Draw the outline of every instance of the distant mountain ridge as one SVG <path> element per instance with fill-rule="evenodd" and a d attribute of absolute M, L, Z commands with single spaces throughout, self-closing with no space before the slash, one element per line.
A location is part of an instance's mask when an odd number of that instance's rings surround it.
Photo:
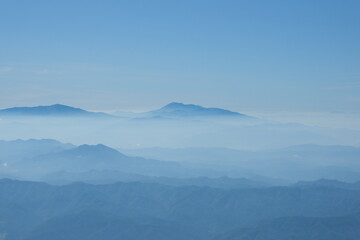
<path fill-rule="evenodd" d="M 178 118 L 193 117 L 230 117 L 251 118 L 253 117 L 244 114 L 224 109 L 218 108 L 209 108 L 203 107 L 199 105 L 179 103 L 177 102 L 172 102 L 159 109 L 139 114 L 148 117 L 158 119 Z M 65 117 L 109 117 L 114 116 L 106 113 L 100 112 L 93 112 L 82 109 L 60 104 L 56 104 L 52 105 L 43 106 L 25 107 L 15 107 L 3 109 L 0 110 L 0 116 L 42 116 Z"/>
<path fill-rule="evenodd" d="M 36 156 L 44 154 L 59 152 L 70 149 L 76 147 L 69 143 L 63 143 L 56 140 L 50 139 L 32 139 L 24 140 L 18 139 L 11 141 L 6 141 L 0 140 L 0 164 L 3 160 L 6 162 L 10 160 L 13 161 L 17 161 L 22 159 Z"/>
<path fill-rule="evenodd" d="M 93 116 L 102 117 L 108 117 L 112 115 L 100 112 L 92 112 L 84 110 L 80 108 L 75 108 L 70 106 L 59 104 L 55 104 L 53 105 L 44 106 L 26 107 L 16 107 L 4 109 L 0 110 L 0 116 L 53 116 L 60 117 L 58 116 L 66 117 L 64 116 L 72 117 L 70 116 L 79 117 L 95 117 Z"/>
<path fill-rule="evenodd" d="M 183 168 L 180 164 L 173 162 L 168 162 L 157 160 L 138 157 L 130 157 L 125 155 L 114 149 L 101 144 L 95 145 L 86 145 L 86 144 L 61 151 L 51 152 L 45 154 L 27 158 L 21 160 L 8 167 L 14 169 L 22 168 L 26 172 L 41 174 L 62 170 L 74 172 L 81 172 L 93 170 L 114 170 L 123 171 L 127 173 L 143 174 L 144 175 L 166 176 L 171 173 L 176 174 L 186 174 L 187 170 Z"/>
<path fill-rule="evenodd" d="M 302 181 L 298 182 L 292 186 L 301 187 L 331 187 L 336 188 L 334 187 L 346 189 L 360 190 L 360 181 L 355 182 L 351 183 L 344 182 L 336 180 L 326 179 L 318 179 L 320 180 L 312 181 Z"/>
<path fill-rule="evenodd" d="M 209 108 L 203 107 L 199 105 L 179 103 L 180 102 L 172 102 L 157 110 L 151 111 L 147 113 L 157 116 L 168 117 L 243 117 L 250 118 L 250 116 L 236 112 L 224 109 L 218 108 Z"/>

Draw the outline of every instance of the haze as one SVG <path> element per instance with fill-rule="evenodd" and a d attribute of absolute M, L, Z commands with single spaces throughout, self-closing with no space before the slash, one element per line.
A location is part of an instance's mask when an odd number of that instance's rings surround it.
<path fill-rule="evenodd" d="M 360 240 L 360 1 L 320 0 L 286 1 L 282 0 L 103 0 L 64 0 L 60 1 L 38 0 L 2 0 L 0 7 L 0 240 L 283 240 Z"/>
<path fill-rule="evenodd" d="M 306 1 L 161 1 L 64 1 L 58 2 L 40 1 L 14 1 L 4 0 L 1 5 L 0 25 L 2 30 L 0 41 L 1 50 L 0 67 L 0 107 L 48 105 L 59 103 L 99 111 L 117 110 L 128 111 L 148 111 L 174 101 L 230 109 L 241 112 L 257 111 L 324 112 L 359 113 L 360 74 L 359 69 L 360 57 L 359 2 L 354 0 L 344 2 L 332 0 Z"/>

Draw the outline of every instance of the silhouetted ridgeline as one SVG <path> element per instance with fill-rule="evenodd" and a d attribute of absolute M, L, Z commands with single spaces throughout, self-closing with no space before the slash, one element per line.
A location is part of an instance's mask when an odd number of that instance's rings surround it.
<path fill-rule="evenodd" d="M 360 212 L 360 190 L 329 186 L 324 187 L 310 184 L 306 187 L 274 187 L 261 189 L 229 190 L 193 186 L 177 187 L 145 183 L 118 183 L 107 185 L 93 185 L 78 183 L 62 186 L 54 186 L 42 183 L 18 181 L 3 179 L 0 183 L 0 233 L 6 233 L 6 240 L 33 240 L 52 239 L 56 240 L 101 239 L 155 239 L 251 239 L 257 231 L 261 230 L 263 234 L 257 234 L 255 239 L 272 239 L 267 237 L 271 236 L 277 239 L 286 239 L 289 235 L 296 239 L 312 239 L 319 234 L 323 240 L 326 235 L 338 240 L 359 238 L 359 217 L 353 213 Z"/>
<path fill-rule="evenodd" d="M 0 240 L 68 240 L 77 239 L 109 240 L 114 239 L 131 240 L 135 239 L 222 240 L 314 239 L 351 240 L 359 239 L 360 188 L 359 161 L 360 151 L 358 147 L 337 146 L 303 145 L 279 149 L 258 151 L 245 151 L 223 148 L 181 148 L 177 149 L 155 148 L 120 151 L 102 144 L 91 145 L 85 144 L 78 146 L 49 139 L 31 140 L 0 141 L 0 226 Z M 343 178 L 353 182 L 338 181 Z"/>

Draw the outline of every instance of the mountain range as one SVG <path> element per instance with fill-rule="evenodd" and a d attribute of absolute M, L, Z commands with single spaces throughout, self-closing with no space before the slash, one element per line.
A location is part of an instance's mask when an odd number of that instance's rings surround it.
<path fill-rule="evenodd" d="M 126 114 L 126 117 L 141 118 L 145 117 L 158 119 L 163 118 L 178 118 L 203 117 L 225 117 L 250 118 L 250 116 L 243 114 L 219 108 L 206 108 L 198 105 L 188 104 L 173 102 L 159 109 L 151 111 L 138 114 Z M 0 116 L 40 116 L 63 117 L 114 117 L 114 115 L 109 114 L 101 112 L 92 112 L 84 110 L 80 108 L 76 108 L 60 104 L 56 104 L 52 105 L 46 106 L 22 107 L 16 107 L 4 109 L 0 110 Z"/>
<path fill-rule="evenodd" d="M 280 180 L 281 179 L 294 181 L 305 180 L 313 180 L 323 178 L 338 179 L 344 181 L 360 181 L 360 148 L 351 146 L 329 145 L 306 144 L 277 149 L 252 151 L 248 150 L 240 150 L 228 148 L 200 148 L 196 147 L 188 148 L 158 148 L 122 149 L 121 151 L 126 154 L 132 156 L 138 156 L 155 159 L 179 162 L 183 165 L 192 168 L 199 167 L 225 172 L 227 176 L 238 177 L 240 176 L 260 180 L 261 176 Z"/>
<path fill-rule="evenodd" d="M 246 228 L 240 228 L 229 232 L 220 237 L 215 238 L 215 240 L 290 240 L 338 240 L 356 240 L 360 238 L 360 213 L 344 216 L 322 217 L 310 217 L 296 216 L 277 218 L 263 221 Z"/>
<path fill-rule="evenodd" d="M 214 171 L 197 168 L 188 168 L 179 163 L 167 161 L 162 161 L 133 156 L 128 156 L 114 149 L 101 144 L 95 145 L 83 145 L 77 146 L 67 143 L 62 143 L 53 139 L 0 141 L 0 177 L 39 180 L 46 182 L 58 184 L 64 184 L 74 182 L 84 182 L 96 184 L 101 184 L 119 182 L 135 182 L 160 183 L 168 185 L 177 186 L 193 185 L 196 186 L 208 186 L 228 189 L 265 187 L 269 185 L 262 182 L 243 178 L 232 178 L 221 176 L 221 172 L 216 174 L 217 177 L 205 177 Z"/>
<path fill-rule="evenodd" d="M 280 172 L 288 172 L 288 175 L 305 174 L 313 168 L 323 164 L 335 164 L 333 168 L 340 169 L 345 163 L 352 171 L 357 169 L 360 150 L 354 147 L 336 146 L 301 145 L 277 150 L 254 152 L 215 148 L 211 149 L 203 148 L 165 150 L 162 160 L 155 160 L 147 157 L 129 156 L 115 149 L 102 144 L 91 145 L 85 144 L 79 146 L 50 139 L 31 140 L 0 141 L 0 179 L 8 174 L 11 178 L 34 180 L 30 181 L 4 179 L 0 180 L 0 240 L 71 240 L 84 239 L 163 240 L 167 239 L 182 240 L 283 240 L 287 239 L 302 240 L 355 240 L 360 238 L 360 182 L 350 183 L 326 179 L 296 183 L 282 186 L 242 178 L 220 177 L 204 177 L 208 174 L 221 173 L 221 167 L 229 167 L 228 176 L 237 171 L 262 170 Z M 179 154 L 177 161 L 166 161 L 167 157 Z M 160 156 L 164 148 L 152 153 Z"/>
<path fill-rule="evenodd" d="M 123 150 L 117 150 L 102 144 L 92 145 L 85 144 L 77 146 L 50 139 L 31 140 L 0 141 L 0 177 L 15 177 L 48 181 L 53 182 L 86 181 L 92 183 L 108 183 L 119 181 L 139 180 L 145 182 L 154 182 L 163 183 L 167 181 L 172 185 L 184 185 L 188 182 L 192 182 L 198 185 L 234 187 L 245 186 L 261 186 L 260 182 L 266 182 L 272 184 L 288 184 L 298 181 L 307 181 L 321 178 L 334 179 L 351 182 L 360 180 L 360 164 L 358 160 L 360 156 L 360 149 L 356 147 L 342 146 L 301 145 L 274 150 L 252 151 L 243 151 L 234 149 L 218 148 L 186 148 L 174 149 L 158 148 Z M 191 178 L 191 180 L 186 181 L 152 178 L 154 177 Z M 219 179 L 218 180 L 200 179 L 203 177 Z M 224 175 L 238 180 L 222 178 Z M 244 177 L 248 181 L 240 181 Z"/>
<path fill-rule="evenodd" d="M 178 163 L 162 161 L 137 157 L 130 157 L 123 154 L 114 149 L 101 144 L 95 145 L 86 145 L 86 144 L 59 151 L 51 151 L 48 153 L 32 156 L 24 157 L 15 161 L 6 161 L 6 168 L 8 172 L 15 172 L 19 174 L 35 176 L 41 176 L 48 173 L 60 171 L 79 172 L 84 172 L 92 170 L 115 170 L 135 174 L 140 174 L 152 176 L 174 176 L 187 174 L 186 169 Z"/>
<path fill-rule="evenodd" d="M 55 104 L 53 105 L 46 106 L 24 107 L 16 107 L 4 109 L 0 110 L 0 116 L 39 116 L 60 117 L 109 117 L 110 115 L 105 113 L 99 112 L 91 112 L 78 108 L 76 108 L 60 104 Z"/>
<path fill-rule="evenodd" d="M 92 185 L 81 183 L 75 183 L 64 186 L 55 186 L 42 183 L 4 179 L 0 181 L 0 236 L 5 236 L 9 240 L 43 240 L 114 239 L 132 240 L 136 239 L 157 240 L 161 239 L 190 240 L 218 239 L 225 240 L 270 240 L 281 239 L 342 240 L 346 239 L 354 240 L 359 238 L 360 221 L 357 214 L 360 210 L 360 191 L 334 186 L 321 187 L 317 186 L 299 187 L 272 187 L 260 189 L 237 189 L 228 190 L 205 187 L 184 186 L 176 187 L 150 183 L 118 183 L 102 185 Z"/>
<path fill-rule="evenodd" d="M 173 117 L 177 118 L 190 117 L 231 117 L 250 118 L 250 116 L 236 112 L 231 111 L 219 108 L 206 108 L 198 105 L 190 104 L 185 104 L 176 102 L 172 102 L 161 108 L 160 109 L 148 112 L 148 114 L 152 116 L 163 117 Z"/>

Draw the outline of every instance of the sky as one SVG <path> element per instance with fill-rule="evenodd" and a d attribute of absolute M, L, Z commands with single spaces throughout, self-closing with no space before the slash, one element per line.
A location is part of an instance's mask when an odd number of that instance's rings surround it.
<path fill-rule="evenodd" d="M 0 0 L 0 107 L 48 105 L 58 103 L 94 110 L 109 111 L 113 110 L 136 111 L 155 109 L 172 101 L 197 104 L 209 107 L 220 107 L 241 112 L 311 112 L 360 113 L 360 0 L 304 0 L 300 1 L 284 0 L 235 0 L 162 0 L 143 1 L 135 0 L 64 0 L 60 1 L 46 0 Z"/>

